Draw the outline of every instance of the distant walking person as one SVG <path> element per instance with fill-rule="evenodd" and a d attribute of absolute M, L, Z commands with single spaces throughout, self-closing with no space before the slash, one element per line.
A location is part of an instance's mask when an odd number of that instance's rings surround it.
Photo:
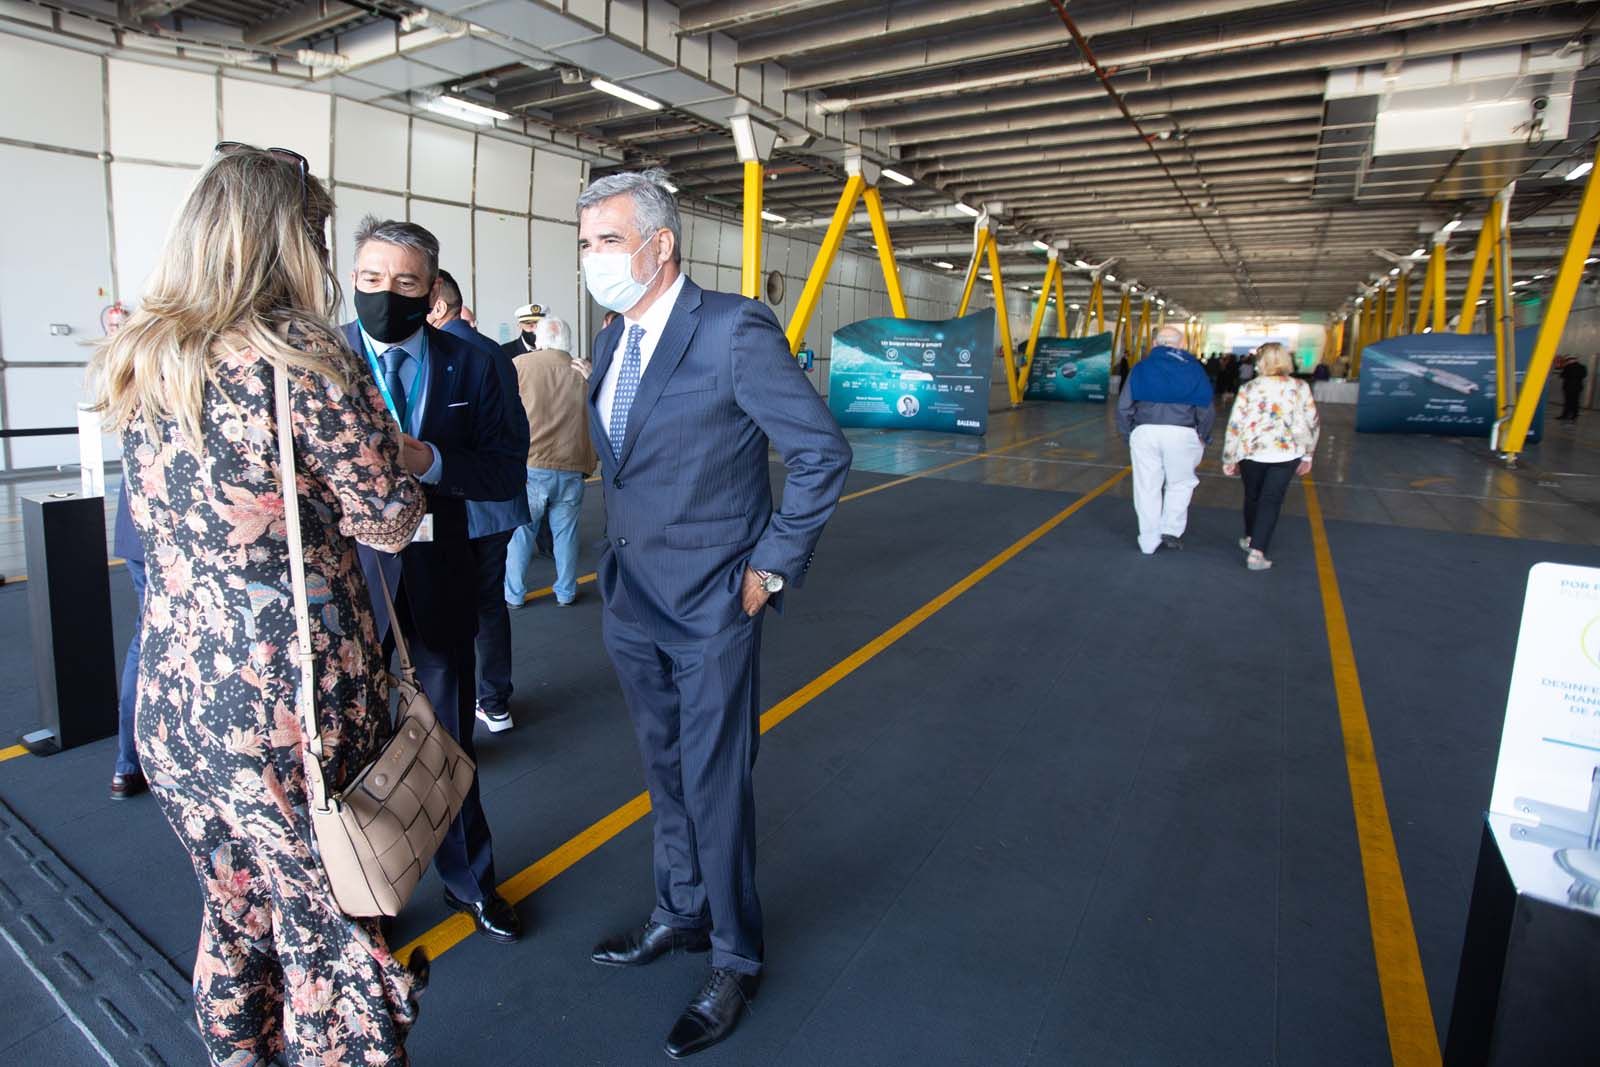
<path fill-rule="evenodd" d="M 1195 356 L 1181 348 L 1183 333 L 1177 326 L 1163 326 L 1155 332 L 1155 344 L 1146 357 L 1133 366 L 1118 400 L 1117 429 L 1129 442 L 1133 476 L 1133 499 L 1139 527 L 1138 546 L 1147 556 L 1160 548 L 1179 549 L 1186 528 L 1188 507 L 1198 480 L 1195 472 L 1211 435 L 1215 419 L 1212 388 L 1205 371 Z"/>
<path fill-rule="evenodd" d="M 1568 357 L 1560 370 L 1563 407 L 1558 419 L 1576 422 L 1579 412 L 1581 393 L 1587 374 L 1587 368 L 1578 358 Z"/>
<path fill-rule="evenodd" d="M 1241 387 L 1226 428 L 1222 462 L 1225 475 L 1242 477 L 1244 488 L 1244 535 L 1239 542 L 1250 570 L 1265 570 L 1273 565 L 1266 555 L 1288 486 L 1294 476 L 1309 474 L 1319 435 L 1319 418 L 1309 385 L 1291 376 L 1293 360 L 1281 343 L 1263 344 L 1257 358 L 1258 376 Z"/>
<path fill-rule="evenodd" d="M 420 978 L 393 958 L 377 921 L 341 914 L 312 841 L 302 725 L 295 712 L 301 652 L 315 660 L 329 791 L 341 791 L 374 757 L 391 724 L 380 644 L 353 538 L 395 551 L 408 544 L 424 515 L 427 499 L 374 383 L 328 325 L 339 298 L 321 238 L 332 201 L 298 155 L 224 143 L 176 218 L 139 310 L 92 358 L 89 382 L 107 426 L 120 430 L 130 512 L 148 571 L 139 672 L 138 751 L 155 798 L 191 858 L 203 904 L 193 988 L 200 1035 L 212 1064 L 404 1064 Z M 296 633 L 279 461 L 274 380 L 288 378 L 307 587 L 316 591 L 311 648 L 301 649 Z"/>

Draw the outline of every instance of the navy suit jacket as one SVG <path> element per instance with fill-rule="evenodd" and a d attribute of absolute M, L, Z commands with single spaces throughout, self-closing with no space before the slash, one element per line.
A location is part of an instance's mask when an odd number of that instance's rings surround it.
<path fill-rule="evenodd" d="M 118 509 L 115 520 L 113 546 L 114 553 L 127 562 L 142 565 L 144 561 L 142 541 L 132 520 L 129 508 L 126 468 L 124 466 L 124 475 L 119 487 Z"/>
<path fill-rule="evenodd" d="M 771 312 L 761 303 L 732 294 L 704 291 L 687 278 L 629 408 L 622 454 L 614 455 L 595 403 L 626 322 L 620 317 L 596 337 L 589 393 L 590 433 L 600 460 L 607 512 L 606 545 L 598 565 L 598 581 L 608 609 L 663 642 L 701 639 L 717 634 L 741 618 L 741 580 L 746 565 L 783 574 L 792 588 L 802 584 L 818 539 L 841 494 L 853 454 L 828 409 L 789 353 L 787 341 Z M 788 469 L 781 510 L 774 512 L 768 461 L 769 440 Z"/>
<path fill-rule="evenodd" d="M 441 331 L 466 341 L 493 358 L 499 375 L 502 390 L 515 400 L 508 408 L 521 420 L 520 424 L 509 427 L 510 432 L 520 432 L 524 441 L 524 456 L 529 432 L 525 412 L 521 405 L 514 364 L 503 354 L 500 346 L 458 317 L 445 324 Z M 477 538 L 512 530 L 531 522 L 525 486 L 510 500 L 486 502 L 468 501 L 469 537 Z"/>
<path fill-rule="evenodd" d="M 399 572 L 419 635 L 428 644 L 443 650 L 471 640 L 476 630 L 476 571 L 468 540 L 467 500 L 504 500 L 524 491 L 528 427 L 515 391 L 508 395 L 501 387 L 496 367 L 488 355 L 452 335 L 425 326 L 429 351 L 429 374 L 419 438 L 437 448 L 441 458 L 441 476 L 438 484 L 425 486 L 429 512 L 434 516 L 434 541 L 413 543 L 399 554 Z M 380 637 L 387 632 L 387 619 L 377 587 L 379 566 L 393 577 L 395 557 L 361 545 L 357 547 L 373 598 Z M 357 322 L 343 327 L 346 340 L 359 355 L 365 351 Z"/>

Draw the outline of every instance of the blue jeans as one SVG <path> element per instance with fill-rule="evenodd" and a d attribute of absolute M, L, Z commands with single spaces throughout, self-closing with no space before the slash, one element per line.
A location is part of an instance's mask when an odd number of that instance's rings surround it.
<path fill-rule="evenodd" d="M 143 620 L 146 580 L 145 566 L 142 562 L 127 560 L 126 564 L 138 601 L 138 615 L 126 655 L 120 679 L 118 749 L 115 767 L 115 774 L 139 773 L 141 768 L 135 744 L 134 720 L 138 686 L 139 662 L 141 657 Z"/>
<path fill-rule="evenodd" d="M 535 551 L 535 535 L 542 517 L 548 512 L 553 539 L 553 552 L 557 575 L 553 590 L 558 602 L 569 602 L 575 597 L 577 589 L 578 523 L 584 491 L 584 476 L 578 472 L 530 468 L 527 472 L 526 492 L 532 522 L 515 530 L 508 548 L 505 584 L 505 600 L 513 607 L 521 606 L 527 593 L 526 569 Z"/>

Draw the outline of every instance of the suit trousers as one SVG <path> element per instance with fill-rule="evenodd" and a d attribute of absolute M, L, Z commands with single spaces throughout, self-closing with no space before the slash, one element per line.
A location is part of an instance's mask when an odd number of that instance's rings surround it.
<path fill-rule="evenodd" d="M 507 604 L 503 597 L 507 563 L 507 547 L 514 532 L 509 530 L 471 539 L 469 543 L 473 554 L 476 572 L 478 623 L 476 642 L 476 655 L 479 672 L 476 689 L 476 699 L 486 710 L 505 711 L 513 691 L 511 676 L 512 660 L 510 625 Z"/>
<path fill-rule="evenodd" d="M 606 610 L 602 612 L 604 642 L 615 667 L 635 729 L 654 813 L 653 861 L 656 901 L 652 920 L 675 928 L 711 928 L 711 965 L 747 974 L 760 973 L 764 951 L 762 913 L 755 883 L 756 841 L 752 773 L 759 742 L 759 652 L 762 617 L 743 617 L 711 638 L 659 644 L 637 625 Z"/>
<path fill-rule="evenodd" d="M 135 714 L 138 692 L 139 663 L 141 656 L 143 620 L 146 582 L 146 571 L 142 561 L 129 559 L 124 561 L 137 598 L 138 611 L 132 635 L 126 653 L 120 678 L 118 747 L 114 774 L 141 773 L 141 765 L 136 749 Z"/>
<path fill-rule="evenodd" d="M 454 648 L 438 648 L 426 642 L 417 634 L 403 583 L 395 603 L 420 687 L 432 702 L 438 722 L 458 741 L 467 756 L 476 762 L 473 733 L 475 723 L 472 684 L 475 673 L 473 638 L 465 633 Z M 491 836 L 481 803 L 478 778 L 475 774 L 461 811 L 448 830 L 436 854 L 435 866 L 448 892 L 468 903 L 486 899 L 496 886 Z M 385 659 L 391 661 L 394 647 L 392 631 L 384 640 Z"/>

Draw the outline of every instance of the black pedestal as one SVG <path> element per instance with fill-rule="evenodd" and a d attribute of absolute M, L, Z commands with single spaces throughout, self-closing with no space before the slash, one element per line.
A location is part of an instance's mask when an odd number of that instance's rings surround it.
<path fill-rule="evenodd" d="M 1600 916 L 1586 906 L 1564 904 L 1519 892 L 1487 819 L 1483 833 L 1444 1057 L 1447 1067 L 1600 1064 Z"/>
<path fill-rule="evenodd" d="M 103 498 L 74 494 L 22 499 L 34 668 L 39 696 L 42 729 L 23 736 L 22 743 L 35 754 L 46 755 L 116 734 L 118 727 L 118 689 L 111 612 Z"/>

